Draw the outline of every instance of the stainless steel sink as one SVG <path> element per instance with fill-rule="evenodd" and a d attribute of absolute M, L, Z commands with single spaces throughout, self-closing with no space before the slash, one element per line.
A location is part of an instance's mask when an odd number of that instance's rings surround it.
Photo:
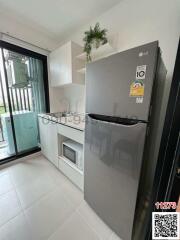
<path fill-rule="evenodd" d="M 45 113 L 48 115 L 52 117 L 59 118 L 64 117 L 68 117 L 74 115 L 74 113 L 70 112 L 58 112 L 54 113 Z"/>

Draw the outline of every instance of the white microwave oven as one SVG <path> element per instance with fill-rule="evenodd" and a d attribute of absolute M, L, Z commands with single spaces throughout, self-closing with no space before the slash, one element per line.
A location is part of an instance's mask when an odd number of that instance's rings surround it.
<path fill-rule="evenodd" d="M 75 165 L 78 169 L 83 170 L 83 145 L 72 140 L 67 140 L 62 143 L 62 156 L 66 159 L 68 160 Z"/>

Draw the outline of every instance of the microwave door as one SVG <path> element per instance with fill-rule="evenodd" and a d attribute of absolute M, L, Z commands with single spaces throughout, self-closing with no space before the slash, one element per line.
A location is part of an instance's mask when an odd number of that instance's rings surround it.
<path fill-rule="evenodd" d="M 63 145 L 63 156 L 69 160 L 73 163 L 76 164 L 76 152 L 71 148 L 66 145 Z"/>

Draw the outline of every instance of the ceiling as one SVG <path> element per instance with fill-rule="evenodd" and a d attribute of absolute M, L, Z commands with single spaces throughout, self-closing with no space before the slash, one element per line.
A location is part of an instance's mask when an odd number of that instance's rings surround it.
<path fill-rule="evenodd" d="M 120 2 L 120 0 L 53 0 L 29 0 L 31 1 L 23 0 L 0 0 L 0 31 L 7 32 L 11 35 L 22 38 L 27 41 L 32 42 L 34 38 L 34 44 L 37 44 L 38 37 L 43 36 L 48 39 L 49 43 L 52 42 L 52 45 L 62 41 L 68 37 L 73 33 L 93 19 L 99 16 L 112 7 Z M 41 47 L 52 48 L 52 46 L 48 47 L 45 40 L 42 44 L 47 45 Z M 25 39 L 29 37 L 29 39 Z"/>

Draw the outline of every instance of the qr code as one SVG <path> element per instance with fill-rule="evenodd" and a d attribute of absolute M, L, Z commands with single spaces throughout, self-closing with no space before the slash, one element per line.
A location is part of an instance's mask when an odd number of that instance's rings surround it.
<path fill-rule="evenodd" d="M 153 212 L 152 215 L 152 239 L 164 239 L 168 240 L 175 239 L 180 239 L 180 234 L 179 230 L 180 220 L 179 222 L 180 217 L 180 213 L 176 212 Z"/>

